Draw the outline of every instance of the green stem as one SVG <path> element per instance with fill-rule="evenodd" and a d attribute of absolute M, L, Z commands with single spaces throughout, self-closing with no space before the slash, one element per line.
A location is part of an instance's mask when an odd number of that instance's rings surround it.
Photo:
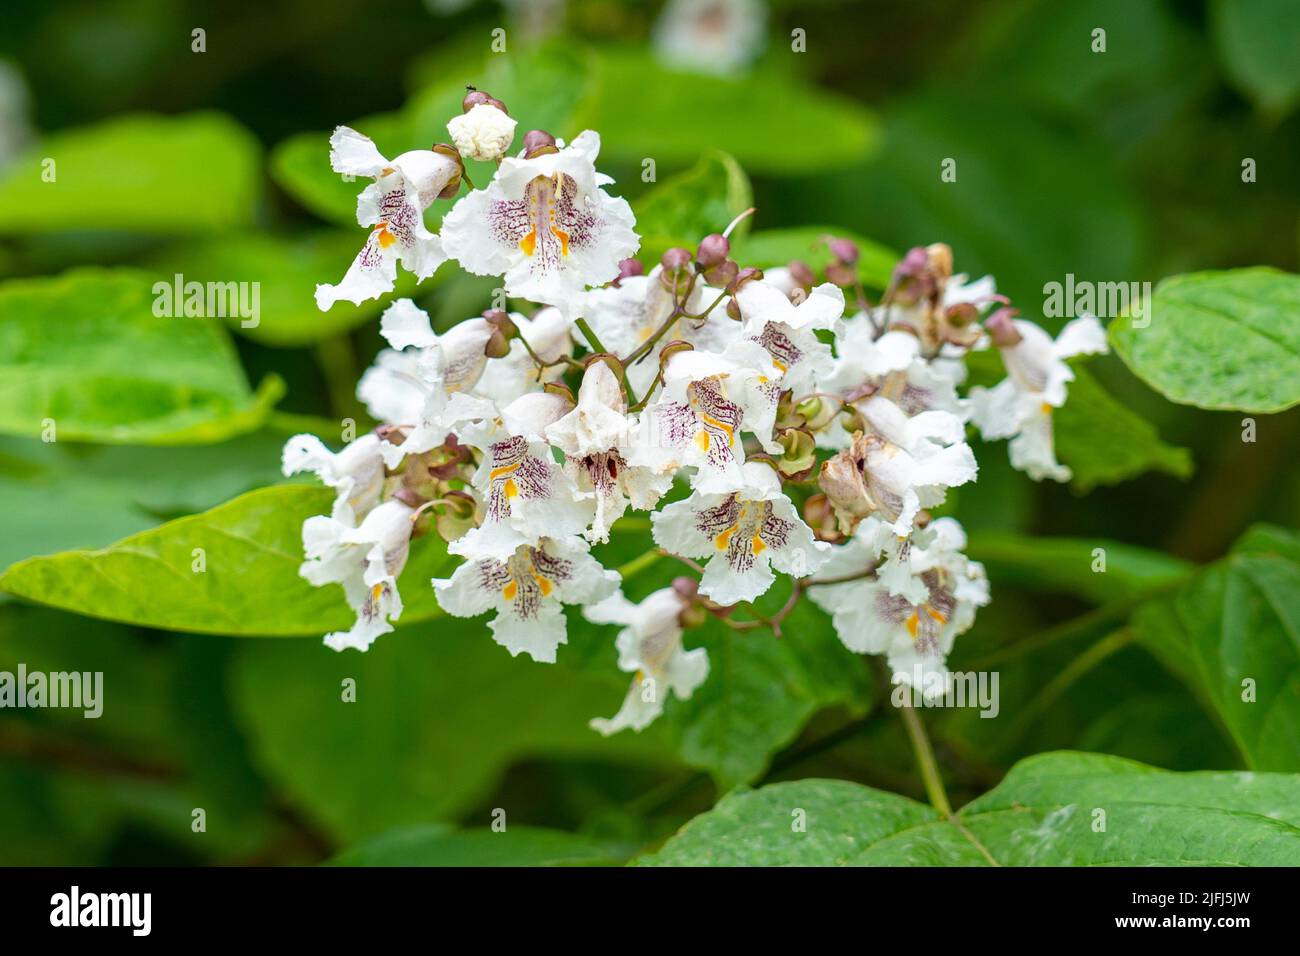
<path fill-rule="evenodd" d="M 653 548 L 620 566 L 615 571 L 625 580 L 637 574 L 656 563 L 663 556 L 659 548 Z"/>
<path fill-rule="evenodd" d="M 596 353 L 609 354 L 596 334 L 590 327 L 585 318 L 580 318 L 575 319 L 575 325 L 583 335 L 590 349 Z M 620 376 L 629 406 L 633 407 L 637 406 L 637 399 L 621 363 L 620 364 Z"/>
<path fill-rule="evenodd" d="M 928 797 L 933 807 L 946 818 L 952 817 L 953 812 L 942 782 L 937 763 L 930 741 L 919 716 L 905 696 L 903 705 L 898 709 L 914 753 Z"/>

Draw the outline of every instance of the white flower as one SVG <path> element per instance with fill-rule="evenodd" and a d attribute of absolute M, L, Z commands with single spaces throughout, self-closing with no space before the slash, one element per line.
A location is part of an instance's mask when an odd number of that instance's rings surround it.
<path fill-rule="evenodd" d="M 925 675 L 946 672 L 945 658 L 956 638 L 974 623 L 975 610 L 990 601 L 984 568 L 961 553 L 966 543 L 965 533 L 953 518 L 939 518 L 915 536 L 908 561 L 911 575 L 918 580 L 916 589 L 905 588 L 906 594 L 892 593 L 882 578 L 869 576 L 850 581 L 808 587 L 813 602 L 832 615 L 835 630 L 846 647 L 857 653 L 885 654 L 895 679 L 926 689 L 935 686 Z M 832 579 L 863 572 L 875 565 L 881 553 L 882 538 L 879 526 L 865 521 L 849 543 L 837 548 L 821 570 L 821 577 Z"/>
<path fill-rule="evenodd" d="M 472 484 L 484 504 L 484 523 L 448 545 L 449 552 L 473 558 L 504 560 L 521 546 L 546 536 L 558 538 L 582 533 L 592 521 L 595 503 L 581 497 L 564 469 L 557 463 L 544 437 L 547 428 L 574 407 L 565 397 L 539 391 L 520 397 L 491 419 L 459 428 L 459 441 L 483 451 L 483 459 Z"/>
<path fill-rule="evenodd" d="M 593 542 L 607 542 L 611 525 L 625 512 L 629 504 L 640 510 L 651 510 L 672 484 L 672 473 L 658 473 L 650 468 L 629 465 L 627 459 L 638 430 L 636 420 L 626 414 L 626 400 L 621 386 L 606 361 L 595 361 L 584 374 L 575 408 L 546 428 L 546 439 L 565 454 L 565 470 L 575 485 L 575 496 L 579 501 L 594 500 L 595 510 L 591 528 L 583 534 Z"/>
<path fill-rule="evenodd" d="M 1068 383 L 1075 378 L 1065 359 L 1075 355 L 1108 351 L 1104 331 L 1095 316 L 1087 315 L 1068 323 L 1055 341 L 1035 323 L 1021 320 L 1010 321 L 1009 327 L 990 331 L 998 344 L 1009 376 L 992 389 L 972 388 L 970 394 L 974 409 L 973 420 L 985 439 L 1011 438 L 1009 449 L 1012 465 L 1036 480 L 1047 478 L 1062 482 L 1070 480 L 1071 470 L 1055 460 L 1052 411 L 1065 403 Z"/>
<path fill-rule="evenodd" d="M 464 562 L 449 579 L 432 579 L 438 603 L 449 614 L 467 618 L 495 609 L 498 615 L 488 623 L 496 641 L 515 655 L 523 652 L 540 662 L 555 662 L 558 645 L 566 643 L 566 626 L 561 604 L 594 604 L 616 591 L 619 580 L 617 572 L 605 570 L 590 554 L 586 542 L 579 538 L 546 538 L 531 544 L 523 544 L 500 560 L 488 558 Z"/>
<path fill-rule="evenodd" d="M 662 714 L 669 691 L 681 699 L 688 699 L 709 675 L 707 651 L 703 648 L 686 651 L 682 646 L 681 614 L 691 603 L 672 587 L 652 593 L 636 605 L 617 592 L 599 603 L 585 609 L 584 616 L 593 623 L 625 625 L 616 638 L 619 668 L 634 675 L 623 704 L 612 719 L 596 718 L 590 721 L 591 727 L 606 736 L 628 728 L 639 732 Z"/>
<path fill-rule="evenodd" d="M 840 288 L 828 283 L 817 286 L 799 302 L 792 302 L 778 284 L 762 280 L 743 283 L 735 298 L 743 319 L 745 336 L 765 348 L 779 373 L 778 390 L 791 390 L 797 399 L 817 389 L 819 380 L 831 374 L 833 363 L 830 347 L 816 338 L 815 330 L 840 330 L 845 298 Z M 775 448 L 769 447 L 769 452 L 777 453 Z"/>
<path fill-rule="evenodd" d="M 657 264 L 648 275 L 622 277 L 617 284 L 591 290 L 584 296 L 581 312 L 606 348 L 618 356 L 627 356 L 643 344 L 672 316 L 674 309 L 673 295 L 661 280 L 662 266 Z M 644 358 L 632 364 L 626 371 L 630 384 L 638 395 L 642 395 L 658 372 L 660 354 L 665 344 L 674 340 L 685 341 L 700 349 L 720 352 L 740 335 L 739 326 L 725 317 L 725 303 L 718 303 L 704 320 L 680 318 L 670 326 Z M 682 312 L 697 315 L 719 298 L 720 292 L 697 281 L 682 306 Z"/>
<path fill-rule="evenodd" d="M 462 156 L 485 162 L 494 162 L 503 157 L 513 140 L 517 122 L 502 110 L 489 104 L 480 103 L 475 105 L 467 112 L 452 118 L 447 125 L 454 144 Z"/>
<path fill-rule="evenodd" d="M 767 353 L 754 342 L 738 342 L 729 349 L 729 355 L 743 357 L 745 361 L 696 349 L 672 355 L 666 363 L 663 392 L 641 415 L 641 433 L 628 461 L 662 473 L 674 473 L 683 466 L 698 469 L 692 484 L 698 490 L 708 492 L 737 490 L 742 484 L 740 467 L 745 458 L 740 437 L 742 427 L 765 443 L 771 443 L 779 388 L 773 382 L 780 376 Z"/>
<path fill-rule="evenodd" d="M 480 275 L 504 275 L 506 294 L 559 307 L 567 316 L 572 315 L 586 286 L 604 284 L 619 275 L 618 263 L 633 254 L 639 245 L 631 209 L 625 199 L 608 196 L 600 187 L 613 181 L 596 171 L 594 163 L 600 143 L 597 133 L 586 130 L 565 148 L 530 158 L 512 157 L 503 160 L 488 188 L 465 195 L 444 219 L 441 233 L 447 250 L 467 271 Z"/>
<path fill-rule="evenodd" d="M 299 434 L 287 440 L 282 453 L 282 471 L 287 476 L 307 471 L 314 473 L 326 485 L 336 490 L 337 495 L 331 516 L 345 524 L 356 524 L 379 502 L 385 476 L 385 469 L 378 436 L 370 432 L 350 443 L 337 453 L 332 453 L 315 435 Z"/>
<path fill-rule="evenodd" d="M 544 363 L 554 362 L 562 356 L 571 355 L 573 350 L 569 321 L 556 308 L 542 308 L 530 318 L 519 313 L 509 313 L 523 340 L 511 340 L 509 352 L 504 358 L 490 360 L 490 373 L 482 377 L 476 389 L 476 393 L 491 399 L 502 407 L 529 392 L 538 390 L 545 383 L 560 380 L 565 369 L 563 364 L 552 365 L 541 371 L 525 347 L 524 340 Z"/>
<path fill-rule="evenodd" d="M 381 319 L 381 332 L 395 351 L 382 353 L 374 366 L 363 375 L 357 391 L 369 410 L 383 421 L 401 427 L 404 439 L 399 445 L 384 440 L 379 447 L 389 468 L 396 468 L 407 454 L 419 454 L 441 445 L 457 423 L 494 414 L 495 405 L 471 392 L 482 376 L 487 360 L 484 349 L 492 333 L 489 324 L 482 318 L 465 319 L 441 336 L 433 332 L 427 315 L 408 299 L 399 299 L 388 308 Z"/>
<path fill-rule="evenodd" d="M 783 490 L 773 469 L 759 462 L 743 465 L 743 483 L 737 491 L 719 494 L 694 493 L 690 498 L 669 505 L 652 516 L 652 534 L 657 545 L 680 556 L 709 559 L 700 583 L 700 593 L 723 606 L 754 599 L 766 591 L 775 580 L 770 566 L 798 578 L 817 572 L 829 555 L 830 545 L 816 540 Z"/>
<path fill-rule="evenodd" d="M 304 523 L 302 531 L 306 559 L 300 569 L 301 576 L 316 587 L 332 582 L 342 584 L 348 603 L 358 615 L 352 630 L 328 634 L 324 642 L 333 649 L 354 648 L 365 651 L 378 636 L 393 630 L 389 621 L 401 617 L 402 605 L 396 581 L 407 560 L 415 510 L 394 498 L 372 509 L 359 526 L 330 517 L 313 516 Z"/>
<path fill-rule="evenodd" d="M 420 279 L 428 278 L 446 258 L 441 239 L 426 229 L 422 213 L 439 195 L 458 183 L 462 167 L 457 159 L 433 150 L 411 150 L 390 161 L 381 155 L 370 138 L 342 125 L 331 135 L 331 166 L 337 173 L 373 177 L 375 181 L 364 189 L 358 197 L 357 216 L 360 225 L 373 227 L 360 252 L 339 285 L 320 284 L 316 288 L 316 303 L 325 312 L 340 298 L 358 304 L 393 290 L 399 261 Z"/>
<path fill-rule="evenodd" d="M 756 0 L 670 0 L 655 27 L 654 40 L 656 52 L 667 64 L 706 73 L 724 75 L 736 72 L 752 62 L 763 48 L 766 13 L 764 5 Z"/>

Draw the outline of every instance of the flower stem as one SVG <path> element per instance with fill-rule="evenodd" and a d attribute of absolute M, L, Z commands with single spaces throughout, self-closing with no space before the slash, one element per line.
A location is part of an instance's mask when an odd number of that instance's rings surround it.
<path fill-rule="evenodd" d="M 952 817 L 953 812 L 944 788 L 934 753 L 930 741 L 919 716 L 904 695 L 904 704 L 898 710 L 913 749 L 926 791 L 932 806 L 946 818 Z"/>
<path fill-rule="evenodd" d="M 575 325 L 583 335 L 589 347 L 594 353 L 609 354 L 594 331 L 589 325 L 585 318 L 580 317 L 575 320 Z M 626 374 L 625 369 L 620 369 L 620 375 L 629 406 L 637 406 L 637 399 Z"/>
<path fill-rule="evenodd" d="M 637 574 L 656 563 L 663 555 L 660 549 L 653 548 L 620 566 L 615 571 L 625 580 Z"/>

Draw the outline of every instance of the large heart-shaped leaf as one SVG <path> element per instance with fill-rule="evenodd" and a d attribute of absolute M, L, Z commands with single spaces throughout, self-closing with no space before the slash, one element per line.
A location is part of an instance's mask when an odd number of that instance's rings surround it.
<path fill-rule="evenodd" d="M 963 866 L 1162 865 L 1292 865 L 1300 853 L 1300 778 L 1294 775 L 1203 772 L 1173 773 L 1114 757 L 1066 752 L 1034 756 L 1017 764 L 998 787 L 967 805 L 950 820 L 910 799 L 844 781 L 810 780 L 778 784 L 725 797 L 714 809 L 691 821 L 659 851 L 641 862 L 652 865 L 740 866 L 759 865 Z"/>
<path fill-rule="evenodd" d="M 1262 267 L 1186 274 L 1161 280 L 1141 321 L 1150 323 L 1138 328 L 1132 316 L 1123 316 L 1111 324 L 1109 334 L 1116 351 L 1135 374 L 1172 401 L 1209 409 L 1233 409 L 1250 412 L 1278 412 L 1300 402 L 1300 276 Z"/>
<path fill-rule="evenodd" d="M 155 278 L 134 270 L 81 269 L 53 278 L 8 281 L 0 290 L 0 432 L 41 438 L 123 444 L 206 444 L 257 428 L 285 388 L 277 377 L 268 377 L 256 394 L 251 391 L 221 318 L 202 318 L 156 314 Z M 171 276 L 160 283 L 172 287 Z"/>
<path fill-rule="evenodd" d="M 198 113 L 179 116 L 129 115 L 51 135 L 6 167 L 0 179 L 0 232 L 45 233 L 68 230 L 104 229 L 167 234 L 192 234 L 232 228 L 251 224 L 260 190 L 260 148 L 252 135 L 232 119 L 217 113 Z"/>
<path fill-rule="evenodd" d="M 301 526 L 307 516 L 329 512 L 332 492 L 304 485 L 283 485 L 248 493 L 209 511 L 172 521 L 99 550 L 67 552 L 20 561 L 0 576 L 0 589 L 17 596 L 84 615 L 179 631 L 250 636 L 320 635 L 350 626 L 352 617 L 339 587 L 313 588 L 297 574 L 302 561 Z M 440 614 L 428 580 L 447 573 L 450 560 L 440 539 L 431 534 L 412 543 L 411 557 L 400 581 L 405 605 L 402 621 L 406 624 Z"/>
<path fill-rule="evenodd" d="M 1249 766 L 1264 770 L 1300 771 L 1300 540 L 1292 533 L 1262 525 L 1248 533 L 1227 557 L 1203 570 L 1173 597 L 1143 606 L 1134 621 L 1145 644 L 1200 694 L 1227 729 Z"/>

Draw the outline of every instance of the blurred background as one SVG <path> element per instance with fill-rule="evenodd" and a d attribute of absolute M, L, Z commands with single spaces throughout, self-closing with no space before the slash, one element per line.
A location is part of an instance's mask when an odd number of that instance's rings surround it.
<path fill-rule="evenodd" d="M 364 418 L 351 389 L 377 350 L 380 302 L 316 311 L 314 284 L 338 281 L 365 235 L 354 220 L 356 190 L 328 170 L 328 130 L 345 122 L 373 136 L 387 156 L 442 140 L 467 83 L 501 97 L 522 125 L 569 137 L 590 126 L 603 134 L 602 167 L 634 203 L 663 183 L 727 176 L 727 207 L 754 201 L 753 256 L 768 229 L 815 265 L 826 229 L 862 238 L 869 284 L 879 289 L 895 254 L 937 240 L 951 244 L 959 272 L 990 274 L 1029 318 L 1040 319 L 1046 282 L 1142 282 L 1185 271 L 1265 264 L 1296 272 L 1300 224 L 1299 4 L 1284 1 L 1082 0 L 1075 2 L 616 2 L 604 0 L 210 3 L 175 0 L 63 0 L 0 10 L 0 286 L 89 266 L 129 267 L 160 278 L 261 282 L 260 325 L 217 331 L 241 373 L 244 398 L 273 375 L 258 426 L 204 445 L 106 444 L 0 435 L 0 566 L 71 548 L 94 548 L 277 481 L 282 440 L 305 426 L 334 436 L 340 417 Z M 578 635 L 553 669 L 510 659 L 473 620 L 415 624 L 381 640 L 365 657 L 330 653 L 313 638 L 226 638 L 129 627 L 0 598 L 0 668 L 103 670 L 108 704 L 99 721 L 60 711 L 5 711 L 0 718 L 0 864 L 312 864 L 346 852 L 385 856 L 395 827 L 489 826 L 498 807 L 515 823 L 582 834 L 585 849 L 537 849 L 537 858 L 618 859 L 662 837 L 717 798 L 719 784 L 822 775 L 923 795 L 897 725 L 873 706 L 870 674 L 822 673 L 806 662 L 714 652 L 714 680 L 738 686 L 736 708 L 705 716 L 722 745 L 673 715 L 647 734 L 602 740 L 585 720 L 617 709 L 626 679 L 614 669 L 611 631 Z M 1036 485 L 1008 468 L 1005 447 L 978 448 L 981 482 L 957 495 L 952 508 L 972 534 L 1116 539 L 1198 563 L 1215 559 L 1254 521 L 1300 524 L 1300 409 L 1267 418 L 1258 444 L 1241 443 L 1241 415 L 1173 406 L 1106 356 L 1088 369 L 1113 400 L 1152 424 L 1151 453 L 1138 467 L 1085 474 L 1072 486 Z M 1074 684 L 1030 727 L 944 712 L 933 729 L 956 804 L 990 787 L 1018 756 L 1061 746 L 1118 753 L 1174 769 L 1240 767 L 1240 757 L 1182 686 L 1141 649 L 1127 648 Z M 952 666 L 1088 610 L 1088 601 L 994 575 L 994 602 L 960 643 Z M 412 293 L 441 326 L 483 310 L 493 284 L 446 269 Z M 1004 708 L 1050 679 L 1081 646 L 1067 639 L 1003 677 Z M 693 238 L 724 226 L 705 203 Z M 339 681 L 357 678 L 358 703 L 339 705 Z M 863 668 L 848 654 L 818 660 L 829 668 Z M 41 182 L 42 158 L 57 159 L 58 181 Z M 646 232 L 650 254 L 679 237 Z M 940 179 L 944 160 L 955 159 L 956 181 Z M 205 809 L 206 830 L 193 831 L 193 809 Z"/>

